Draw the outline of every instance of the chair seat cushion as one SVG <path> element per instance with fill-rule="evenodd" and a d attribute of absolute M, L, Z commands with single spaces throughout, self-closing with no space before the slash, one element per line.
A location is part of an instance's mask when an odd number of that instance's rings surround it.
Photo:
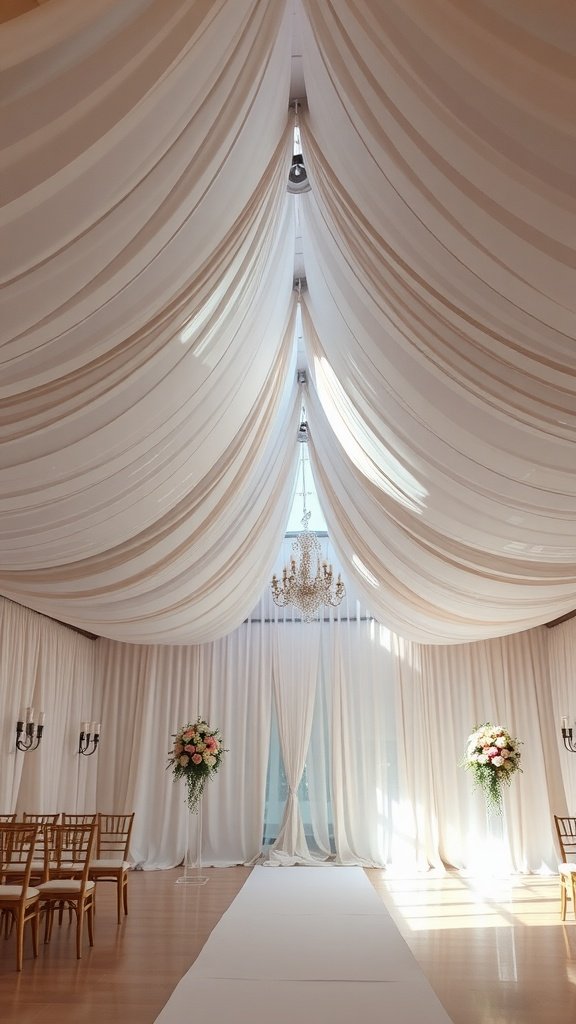
<path fill-rule="evenodd" d="M 67 893 L 72 894 L 77 893 L 81 890 L 82 884 L 80 880 L 66 879 L 52 879 L 39 885 L 38 890 L 41 896 L 45 894 L 52 894 Z M 86 884 L 86 892 L 94 888 L 95 883 L 89 880 Z"/>
<path fill-rule="evenodd" d="M 569 875 L 572 874 L 576 874 L 576 862 L 566 862 L 559 864 L 558 870 L 561 874 L 565 874 Z"/>
<path fill-rule="evenodd" d="M 2 884 L 0 887 L 0 901 L 9 900 L 17 901 L 21 898 L 22 892 L 22 886 Z M 26 899 L 31 899 L 39 894 L 39 890 L 33 886 L 26 889 Z"/>
<path fill-rule="evenodd" d="M 6 865 L 5 866 L 5 874 L 23 874 L 26 866 L 15 863 L 11 863 Z M 32 861 L 31 870 L 33 873 L 44 872 L 44 861 Z"/>
<path fill-rule="evenodd" d="M 105 870 L 110 870 L 114 871 L 123 870 L 128 870 L 130 867 L 130 863 L 121 859 L 116 860 L 96 859 L 90 861 L 90 870 L 96 870 L 100 871 Z"/>

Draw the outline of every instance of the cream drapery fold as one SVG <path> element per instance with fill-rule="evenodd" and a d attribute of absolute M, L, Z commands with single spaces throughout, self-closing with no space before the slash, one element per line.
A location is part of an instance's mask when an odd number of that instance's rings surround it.
<path fill-rule="evenodd" d="M 255 605 L 282 535 L 293 487 L 297 409 L 292 288 L 294 231 L 285 184 L 292 142 L 285 104 L 290 56 L 284 4 L 262 0 L 150 3 L 129 3 L 121 12 L 104 3 L 60 26 L 54 17 L 50 46 L 43 51 L 27 17 L 9 24 L 1 42 L 3 159 L 2 373 L 0 377 L 0 590 L 9 597 L 101 635 L 136 642 L 203 642 L 233 630 Z"/>
<path fill-rule="evenodd" d="M 348 573 L 375 613 L 402 636 L 431 643 L 469 641 L 524 629 L 573 609 L 576 597 L 574 437 L 576 424 L 576 360 L 573 333 L 576 288 L 573 110 L 576 86 L 560 41 L 528 34 L 488 5 L 408 2 L 379 5 L 361 0 L 343 6 L 305 2 L 307 18 L 302 40 L 309 109 L 302 114 L 302 142 L 312 191 L 301 198 L 308 289 L 304 297 L 304 331 L 313 380 L 309 415 L 315 473 L 331 536 Z M 506 60 L 496 65 L 489 40 Z"/>
<path fill-rule="evenodd" d="M 68 808 L 95 805 L 96 777 L 87 758 L 78 756 L 80 721 L 101 721 L 103 711 L 95 667 L 96 653 L 94 642 L 65 627 L 16 604 L 0 598 L 0 717 L 1 723 L 0 756 L 0 808 L 4 811 L 53 812 Z M 39 748 L 26 753 L 16 749 L 15 730 L 22 708 L 33 706 L 35 723 L 41 711 L 46 715 L 43 735 Z"/>
<path fill-rule="evenodd" d="M 289 625 L 283 626 L 273 625 L 272 658 L 273 684 L 279 738 L 287 785 L 287 796 L 278 836 L 271 848 L 267 862 L 271 864 L 287 865 L 312 863 L 323 858 L 311 855 L 305 833 L 299 806 L 298 791 L 305 767 L 312 727 L 320 654 L 320 630 L 315 623 L 301 623 L 294 632 Z"/>
<path fill-rule="evenodd" d="M 310 191 L 295 197 L 305 261 L 305 341 L 312 384 L 307 418 L 325 515 L 351 585 L 385 624 L 409 640 L 454 644 L 519 631 L 560 616 L 576 607 L 576 349 L 574 335 L 576 285 L 575 66 L 569 47 L 571 14 L 485 0 L 349 0 L 128 0 L 124 3 L 54 1 L 0 26 L 0 594 L 109 638 L 138 643 L 199 643 L 224 635 L 246 617 L 265 583 L 287 519 L 297 410 L 291 319 L 294 263 L 294 197 L 285 194 L 294 119 L 289 111 L 293 22 L 301 45 L 306 100 L 298 116 Z"/>

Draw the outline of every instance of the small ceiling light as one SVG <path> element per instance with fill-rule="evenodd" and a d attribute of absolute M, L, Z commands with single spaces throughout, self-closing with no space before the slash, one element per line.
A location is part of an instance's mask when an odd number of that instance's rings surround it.
<path fill-rule="evenodd" d="M 301 185 L 305 183 L 307 179 L 307 175 L 302 154 L 295 153 L 292 158 L 292 162 L 289 174 L 289 180 L 292 184 Z"/>

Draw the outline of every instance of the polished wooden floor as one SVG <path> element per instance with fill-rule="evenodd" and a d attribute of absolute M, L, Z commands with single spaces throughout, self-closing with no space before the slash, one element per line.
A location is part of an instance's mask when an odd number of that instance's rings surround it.
<path fill-rule="evenodd" d="M 369 877 L 455 1024 L 567 1024 L 576 1020 L 576 924 L 571 906 L 566 926 L 560 923 L 557 879 L 531 876 L 509 880 L 466 878 L 456 875 L 395 878 L 385 871 L 368 870 Z M 95 946 L 90 950 L 86 939 L 83 959 L 76 960 L 73 929 L 66 920 L 34 961 L 28 937 L 22 974 L 15 972 L 14 938 L 0 938 L 0 1022 L 11 1024 L 151 1024 L 250 873 L 250 868 L 237 867 L 204 870 L 210 881 L 203 887 L 176 885 L 181 870 L 133 873 L 130 877 L 130 913 L 118 927 L 116 923 L 113 885 L 99 886 Z"/>

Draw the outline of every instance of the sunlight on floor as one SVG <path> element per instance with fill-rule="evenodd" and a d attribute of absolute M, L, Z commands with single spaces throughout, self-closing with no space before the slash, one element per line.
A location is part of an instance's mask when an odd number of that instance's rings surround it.
<path fill-rule="evenodd" d="M 473 878 L 456 875 L 446 877 L 419 879 L 415 878 L 385 879 L 385 886 L 391 911 L 396 909 L 409 929 L 415 931 L 454 928 L 509 928 L 516 925 L 549 926 L 559 924 L 559 899 L 558 882 L 555 877 L 521 876 L 507 878 Z M 575 918 L 571 915 L 567 923 L 573 923 Z"/>

